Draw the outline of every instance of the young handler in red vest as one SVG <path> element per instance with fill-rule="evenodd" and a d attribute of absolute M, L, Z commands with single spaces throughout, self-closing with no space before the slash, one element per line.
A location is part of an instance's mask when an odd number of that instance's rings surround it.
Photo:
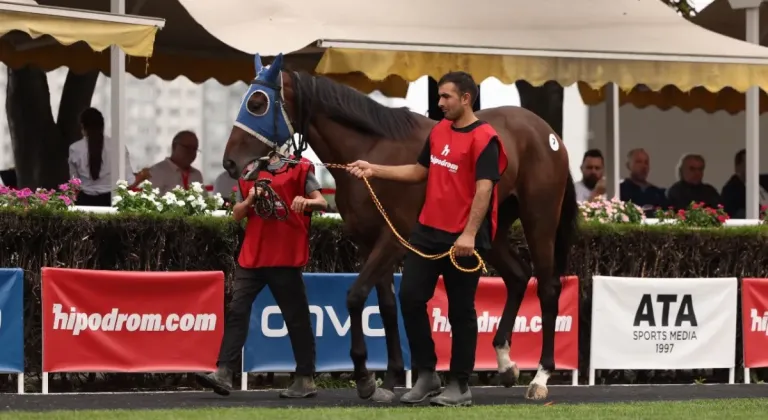
<path fill-rule="evenodd" d="M 476 264 L 473 254 L 476 247 L 481 256 L 490 249 L 496 228 L 497 204 L 496 184 L 507 165 L 506 154 L 495 130 L 488 123 L 478 120 L 471 109 L 478 94 L 478 87 L 471 75 L 463 72 L 450 72 L 438 82 L 439 104 L 446 117 L 434 127 L 416 164 L 397 166 L 383 166 L 360 161 L 349 164 L 348 171 L 358 177 L 375 177 L 413 183 L 427 180 L 426 199 L 409 241 L 416 249 L 429 254 L 443 253 L 454 245 L 457 263 L 466 268 Z M 418 372 L 417 383 L 400 400 L 404 403 L 418 403 L 433 395 L 431 404 L 448 406 L 469 405 L 472 399 L 467 382 L 474 368 L 478 329 L 474 300 L 481 271 L 465 273 L 456 269 L 448 258 L 429 260 L 410 252 L 405 256 L 402 283 L 399 295 L 405 328 L 411 351 L 413 369 Z M 441 382 L 435 371 L 436 357 L 426 305 L 433 295 L 439 274 L 443 275 L 449 306 L 449 321 L 453 330 L 450 380 L 441 394 Z"/>
<path fill-rule="evenodd" d="M 265 285 L 269 287 L 280 309 L 285 320 L 297 366 L 295 381 L 279 395 L 286 398 L 301 398 L 317 395 L 313 377 L 315 370 L 315 340 L 311 325 L 309 307 L 302 275 L 302 268 L 309 260 L 309 231 L 312 211 L 327 209 L 327 203 L 320 191 L 321 187 L 314 175 L 314 166 L 302 158 L 303 163 L 292 167 L 274 157 L 259 178 L 271 178 L 271 187 L 286 204 L 290 203 L 290 209 L 275 209 L 286 216 L 286 220 L 264 219 L 255 214 L 253 207 L 256 197 L 264 193 L 260 188 L 254 190 L 254 181 L 239 180 L 239 190 L 248 194 L 245 199 L 240 195 L 233 209 L 234 219 L 239 221 L 247 217 L 247 224 L 235 274 L 233 295 L 230 303 L 216 371 L 206 375 L 198 374 L 197 379 L 202 386 L 213 389 L 218 395 L 229 395 L 232 384 L 233 363 L 241 353 L 247 337 L 252 304 Z"/>

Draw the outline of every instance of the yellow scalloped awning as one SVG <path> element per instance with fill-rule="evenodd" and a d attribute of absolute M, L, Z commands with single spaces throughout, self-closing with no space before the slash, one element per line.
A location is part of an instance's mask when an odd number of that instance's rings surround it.
<path fill-rule="evenodd" d="M 319 73 L 333 75 L 358 70 L 371 80 L 381 80 L 394 75 L 411 82 L 426 74 L 437 79 L 448 71 L 460 69 L 471 73 L 478 82 L 494 76 L 506 85 L 522 79 L 537 87 L 552 79 L 567 87 L 578 82 L 586 104 L 593 105 L 603 101 L 602 87 L 612 81 L 622 89 L 623 104 L 629 100 L 626 93 L 634 90 L 637 85 L 643 85 L 659 93 L 635 91 L 631 94 L 633 103 L 640 107 L 654 105 L 666 108 L 677 106 L 687 110 L 701 108 L 714 110 L 720 106 L 716 102 L 731 99 L 731 110 L 739 109 L 735 102 L 744 97 L 737 92 L 745 92 L 750 85 L 757 85 L 768 90 L 768 66 L 755 64 L 687 62 L 574 58 L 564 58 L 476 54 L 469 54 L 335 48 L 328 48 L 315 70 Z M 714 95 L 710 92 L 722 92 Z"/>
<path fill-rule="evenodd" d="M 152 56 L 154 43 L 158 28 L 154 25 L 106 21 L 95 19 L 44 14 L 40 13 L 28 13 L 0 10 L 0 35 L 5 35 L 13 31 L 20 31 L 29 35 L 33 40 L 46 35 L 50 36 L 63 45 L 68 46 L 82 41 L 88 45 L 93 51 L 100 52 L 107 49 L 112 45 L 116 45 L 130 56 L 148 58 Z"/>
<path fill-rule="evenodd" d="M 745 110 L 745 94 L 728 87 L 716 92 L 711 92 L 703 88 L 695 88 L 688 92 L 684 92 L 674 86 L 666 86 L 658 91 L 652 91 L 643 87 L 636 87 L 628 92 L 623 90 L 619 92 L 619 99 L 620 105 L 630 104 L 642 109 L 651 106 L 664 110 L 675 107 L 687 112 L 695 110 L 702 110 L 707 113 L 722 111 L 734 115 Z M 601 89 L 594 89 L 588 85 L 580 82 L 578 86 L 583 102 L 589 106 L 601 104 L 605 99 L 605 91 Z M 759 98 L 760 114 L 768 111 L 768 95 L 761 89 Z"/>

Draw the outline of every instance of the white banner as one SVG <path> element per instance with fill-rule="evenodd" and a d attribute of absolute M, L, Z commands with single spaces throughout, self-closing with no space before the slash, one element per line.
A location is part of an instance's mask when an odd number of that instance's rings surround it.
<path fill-rule="evenodd" d="M 663 370 L 721 368 L 733 368 L 735 363 L 738 282 L 736 278 L 638 278 L 594 276 L 593 281 L 590 360 L 590 369 L 659 369 Z"/>

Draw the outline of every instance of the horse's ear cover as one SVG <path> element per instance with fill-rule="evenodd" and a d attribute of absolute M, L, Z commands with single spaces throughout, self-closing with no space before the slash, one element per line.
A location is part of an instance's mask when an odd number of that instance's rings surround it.
<path fill-rule="evenodd" d="M 260 56 L 257 52 L 254 56 L 255 79 L 251 84 L 243 97 L 234 125 L 240 128 L 274 149 L 284 146 L 294 135 L 294 130 L 285 111 L 281 91 L 282 85 L 281 72 L 283 61 L 283 53 L 277 54 L 269 67 L 264 67 Z M 248 108 L 248 101 L 256 93 L 266 96 L 268 102 L 266 110 L 263 115 L 257 115 L 250 112 Z"/>

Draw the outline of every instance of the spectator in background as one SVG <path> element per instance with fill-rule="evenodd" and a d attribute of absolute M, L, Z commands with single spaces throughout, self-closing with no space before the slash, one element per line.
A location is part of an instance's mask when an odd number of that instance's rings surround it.
<path fill-rule="evenodd" d="M 686 154 L 681 159 L 677 169 L 678 181 L 671 186 L 667 191 L 667 197 L 669 204 L 676 210 L 687 209 L 692 202 L 698 203 L 702 202 L 708 207 L 716 208 L 721 202 L 721 198 L 716 189 L 711 185 L 702 182 L 705 168 L 705 160 L 701 155 L 695 154 Z"/>
<path fill-rule="evenodd" d="M 185 130 L 177 133 L 172 140 L 171 152 L 171 156 L 157 163 L 150 168 L 152 182 L 153 186 L 159 189 L 161 194 L 168 192 L 177 186 L 181 186 L 185 189 L 189 189 L 190 185 L 194 182 L 203 183 L 203 177 L 201 172 L 197 169 L 191 166 L 197 156 L 199 144 L 197 136 L 191 131 Z"/>
<path fill-rule="evenodd" d="M 604 161 L 603 156 L 599 149 L 589 149 L 584 155 L 581 167 L 582 179 L 575 183 L 576 196 L 578 202 L 589 201 L 605 194 L 606 188 L 604 176 Z"/>
<path fill-rule="evenodd" d="M 643 148 L 630 150 L 627 156 L 626 166 L 629 172 L 629 177 L 624 179 L 620 185 L 620 200 L 625 202 L 629 201 L 641 207 L 645 213 L 647 217 L 654 217 L 655 209 L 659 207 L 667 210 L 668 204 L 664 189 L 658 187 L 649 183 L 647 180 L 650 169 L 649 155 Z"/>
<path fill-rule="evenodd" d="M 111 192 L 114 188 L 111 179 L 111 166 L 109 160 L 109 137 L 104 135 L 104 120 L 102 114 L 96 108 L 88 108 L 81 113 L 80 121 L 83 138 L 70 145 L 68 159 L 70 176 L 81 180 L 80 190 L 76 198 L 76 204 L 82 206 L 111 206 Z M 127 151 L 125 164 L 128 175 L 126 180 L 131 188 L 135 187 L 149 176 L 147 169 L 133 175 Z"/>
<path fill-rule="evenodd" d="M 744 219 L 746 216 L 746 188 L 745 184 L 746 172 L 746 150 L 742 149 L 734 156 L 734 173 L 729 179 L 723 187 L 721 193 L 725 212 L 732 218 L 737 219 Z M 759 175 L 759 181 L 760 205 L 768 205 L 768 187 L 768 175 Z"/>

